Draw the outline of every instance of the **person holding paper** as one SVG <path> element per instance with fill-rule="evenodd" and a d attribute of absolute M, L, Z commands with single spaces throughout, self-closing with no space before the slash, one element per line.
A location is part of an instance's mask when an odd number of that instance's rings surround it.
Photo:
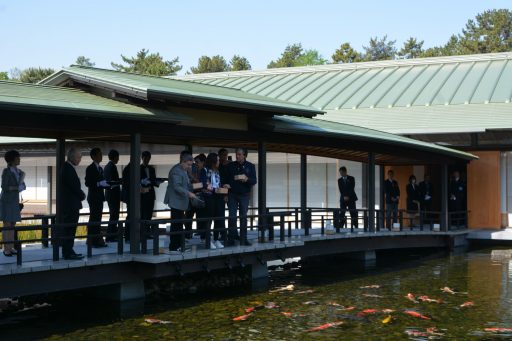
<path fill-rule="evenodd" d="M 251 244 L 247 239 L 247 214 L 249 203 L 250 194 L 253 186 L 257 183 L 256 172 L 254 164 L 246 160 L 248 152 L 246 148 L 236 148 L 236 161 L 229 164 L 229 182 L 230 188 L 228 198 L 229 219 L 228 224 L 228 246 L 233 246 L 236 239 L 240 239 L 240 245 L 250 246 Z M 240 226 L 240 237 L 237 231 L 237 211 L 239 212 Z"/>
<path fill-rule="evenodd" d="M 104 189 L 110 187 L 104 177 L 103 169 L 100 165 L 102 158 L 102 154 L 101 149 L 96 147 L 91 149 L 90 156 L 93 161 L 86 169 L 85 184 L 88 188 L 87 201 L 90 209 L 89 220 L 87 227 L 87 243 L 96 248 L 106 247 L 107 245 L 101 235 L 101 225 L 103 206 L 105 199 Z"/>
<path fill-rule="evenodd" d="M 4 169 L 2 173 L 1 187 L 2 189 L 0 202 L 1 206 L 1 220 L 3 221 L 2 236 L 2 241 L 14 241 L 14 229 L 16 222 L 21 221 L 21 216 L 20 193 L 26 189 L 26 186 L 24 181 L 25 173 L 16 167 L 20 165 L 20 155 L 18 151 L 14 150 L 7 151 L 4 157 L 8 167 Z M 3 243 L 3 254 L 7 257 L 11 257 L 17 253 L 12 242 Z"/>

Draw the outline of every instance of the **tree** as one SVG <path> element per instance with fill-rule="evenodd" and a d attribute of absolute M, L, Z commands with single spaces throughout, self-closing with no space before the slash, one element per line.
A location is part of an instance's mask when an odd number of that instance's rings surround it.
<path fill-rule="evenodd" d="M 229 71 L 229 67 L 227 62 L 221 55 L 216 55 L 212 57 L 206 56 L 202 56 L 199 58 L 197 67 L 191 67 L 190 71 L 194 74 L 205 73 L 218 72 Z"/>
<path fill-rule="evenodd" d="M 240 55 L 234 55 L 230 62 L 230 70 L 232 71 L 251 70 L 251 66 L 247 58 L 239 56 Z"/>
<path fill-rule="evenodd" d="M 76 66 L 77 65 L 89 67 L 94 67 L 95 65 L 95 63 L 90 61 L 90 59 L 85 57 L 86 56 L 78 56 L 75 62 Z"/>
<path fill-rule="evenodd" d="M 174 75 L 183 68 L 179 63 L 179 58 L 177 57 L 169 61 L 165 61 L 159 53 L 155 53 L 149 54 L 149 50 L 143 49 L 137 53 L 136 57 L 129 58 L 121 55 L 122 61 L 129 65 L 124 65 L 111 62 L 111 66 L 117 71 L 130 72 L 141 74 L 159 76 L 165 76 Z"/>
<path fill-rule="evenodd" d="M 477 15 L 475 20 L 469 20 L 459 36 L 459 42 L 462 47 L 460 50 L 469 53 L 483 53 L 506 52 L 512 50 L 512 11 L 505 9 L 495 9 L 486 11 Z"/>
<path fill-rule="evenodd" d="M 55 70 L 51 68 L 48 68 L 32 67 L 23 70 L 19 73 L 19 77 L 12 79 L 25 83 L 36 83 L 47 77 L 55 72 Z"/>
<path fill-rule="evenodd" d="M 297 60 L 303 53 L 303 49 L 301 44 L 296 44 L 288 45 L 285 49 L 280 58 L 275 61 L 271 61 L 267 66 L 267 68 L 271 68 L 288 67 L 296 66 L 295 64 Z"/>
<path fill-rule="evenodd" d="M 360 53 L 355 50 L 351 47 L 350 43 L 346 42 L 345 42 L 336 50 L 335 51 L 331 58 L 334 63 L 349 63 L 358 62 L 362 60 L 362 57 Z"/>
<path fill-rule="evenodd" d="M 395 41 L 387 41 L 387 35 L 380 39 L 377 37 L 370 39 L 369 46 L 365 46 L 363 47 L 365 51 L 364 59 L 368 61 L 387 60 L 393 59 L 395 54 L 396 54 Z"/>
<path fill-rule="evenodd" d="M 301 66 L 318 65 L 322 65 L 326 63 L 327 61 L 320 54 L 317 50 L 311 49 L 307 49 L 303 54 L 298 57 L 294 64 L 294 66 Z"/>
<path fill-rule="evenodd" d="M 0 72 L 0 80 L 9 80 L 8 73 L 9 72 Z"/>
<path fill-rule="evenodd" d="M 267 68 L 290 67 L 298 66 L 317 65 L 325 64 L 326 60 L 322 57 L 318 51 L 313 49 L 309 49 L 304 51 L 301 44 L 296 44 L 288 45 L 285 49 L 280 58 L 275 61 L 271 61 L 267 66 Z"/>
<path fill-rule="evenodd" d="M 399 56 L 400 56 L 406 59 L 415 58 L 419 57 L 423 52 L 423 48 L 424 41 L 419 41 L 415 38 L 411 37 L 406 41 L 405 41 L 403 46 L 399 52 L 398 51 Z"/>

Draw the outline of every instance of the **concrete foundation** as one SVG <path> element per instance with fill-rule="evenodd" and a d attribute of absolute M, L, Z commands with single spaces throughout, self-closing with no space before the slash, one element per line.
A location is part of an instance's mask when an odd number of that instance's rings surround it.
<path fill-rule="evenodd" d="M 133 281 L 129 282 L 124 282 L 119 284 L 111 285 L 104 287 L 97 288 L 94 295 L 100 298 L 109 300 L 113 301 L 124 302 L 134 300 L 144 300 L 145 296 L 145 290 L 143 281 Z"/>
<path fill-rule="evenodd" d="M 251 266 L 252 288 L 256 290 L 260 289 L 264 290 L 266 289 L 268 285 L 269 275 L 268 268 L 266 263 L 262 264 L 258 263 L 256 264 L 252 264 Z"/>

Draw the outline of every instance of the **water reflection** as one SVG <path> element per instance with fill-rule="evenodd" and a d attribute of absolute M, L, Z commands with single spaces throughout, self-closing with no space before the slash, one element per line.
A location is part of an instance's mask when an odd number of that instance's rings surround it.
<path fill-rule="evenodd" d="M 271 273 L 269 289 L 262 291 L 229 291 L 220 296 L 198 295 L 184 299 L 159 297 L 157 301 L 147 301 L 144 315 L 131 318 L 111 319 L 105 315 L 105 309 L 98 317 L 98 310 L 88 306 L 78 320 L 70 318 L 61 304 L 48 314 L 48 318 L 44 319 L 45 329 L 39 329 L 39 337 L 70 340 L 81 339 L 101 340 L 106 339 L 119 339 L 220 340 L 283 340 L 332 339 L 355 340 L 377 339 L 388 340 L 441 338 L 463 340 L 512 336 L 509 331 L 497 328 L 512 328 L 511 250 L 486 250 L 460 254 L 423 253 L 416 250 L 412 253 L 390 252 L 378 254 L 376 266 L 370 269 L 362 262 L 335 257 L 277 265 Z M 12 324 L 1 335 L 19 335 L 22 329 L 27 335 L 35 330 L 21 324 Z M 147 317 L 172 323 L 164 324 L 146 322 Z M 59 327 L 55 320 L 68 324 L 66 328 Z M 455 294 L 440 290 L 445 287 L 451 288 Z M 131 312 L 140 311 L 140 305 Z M 237 320 L 232 319 L 247 315 Z"/>

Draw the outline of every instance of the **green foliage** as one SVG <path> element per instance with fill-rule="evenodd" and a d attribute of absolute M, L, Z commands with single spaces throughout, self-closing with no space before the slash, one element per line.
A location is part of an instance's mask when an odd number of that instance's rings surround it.
<path fill-rule="evenodd" d="M 275 61 L 271 61 L 267 66 L 267 68 L 292 67 L 296 66 L 317 65 L 325 64 L 326 60 L 320 55 L 318 51 L 313 49 L 309 49 L 304 51 L 301 44 L 296 44 L 288 45 L 285 49 L 280 58 Z"/>
<path fill-rule="evenodd" d="M 480 53 L 506 52 L 512 50 L 512 12 L 508 9 L 495 9 L 486 11 L 476 16 L 475 20 L 469 20 L 459 36 L 460 49 L 465 53 L 475 54 Z"/>
<path fill-rule="evenodd" d="M 205 73 L 218 72 L 229 71 L 229 67 L 227 62 L 221 55 L 216 55 L 212 57 L 207 56 L 203 56 L 199 58 L 197 67 L 191 67 L 190 71 L 194 74 Z"/>
<path fill-rule="evenodd" d="M 370 39 L 368 46 L 362 46 L 365 51 L 364 60 L 369 61 L 388 60 L 393 59 L 397 51 L 395 46 L 396 40 L 391 41 L 387 41 L 387 35 L 380 39 L 377 37 Z"/>
<path fill-rule="evenodd" d="M 147 75 L 160 76 L 165 76 L 174 75 L 183 68 L 179 63 L 179 58 L 177 57 L 169 61 L 165 61 L 159 53 L 155 53 L 149 54 L 149 50 L 143 49 L 137 53 L 136 57 L 129 58 L 121 55 L 122 61 L 128 65 L 118 64 L 112 62 L 111 65 L 117 71 L 129 72 Z"/>
<path fill-rule="evenodd" d="M 247 58 L 239 56 L 240 55 L 234 55 L 230 62 L 230 70 L 232 71 L 251 70 L 251 66 Z"/>
<path fill-rule="evenodd" d="M 19 81 L 25 83 L 36 83 L 49 76 L 55 72 L 55 70 L 51 68 L 32 67 L 23 70 L 15 69 L 11 71 L 11 75 L 14 75 L 13 80 Z"/>
<path fill-rule="evenodd" d="M 355 50 L 351 47 L 350 43 L 346 42 L 345 42 L 335 51 L 331 58 L 334 63 L 349 63 L 358 62 L 362 60 L 362 57 L 360 53 Z"/>
<path fill-rule="evenodd" d="M 423 47 L 424 42 L 423 40 L 419 41 L 415 38 L 411 37 L 406 41 L 405 41 L 403 46 L 398 53 L 400 57 L 407 59 L 420 57 L 424 51 L 422 47 Z"/>
<path fill-rule="evenodd" d="M 78 56 L 75 62 L 76 66 L 77 65 L 89 67 L 94 67 L 95 65 L 95 63 L 90 61 L 90 59 L 85 57 L 86 56 Z"/>
<path fill-rule="evenodd" d="M 9 72 L 0 72 L 0 80 L 9 80 L 8 73 Z"/>

